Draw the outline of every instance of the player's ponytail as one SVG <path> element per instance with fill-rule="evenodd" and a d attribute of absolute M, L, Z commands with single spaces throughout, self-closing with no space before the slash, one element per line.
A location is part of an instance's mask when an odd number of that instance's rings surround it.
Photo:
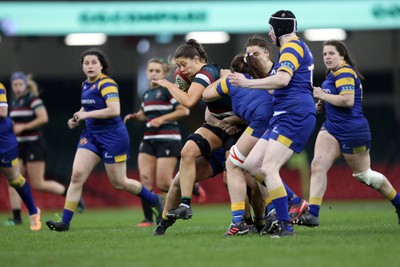
<path fill-rule="evenodd" d="M 39 91 L 37 83 L 31 78 L 33 78 L 32 74 L 28 74 L 27 77 L 27 88 L 28 92 L 29 92 L 34 96 L 39 96 Z"/>
<path fill-rule="evenodd" d="M 264 72 L 258 59 L 251 53 L 246 53 L 244 54 L 239 54 L 235 56 L 231 63 L 230 68 L 232 72 L 238 72 L 249 75 L 253 78 L 256 79 L 264 78 L 267 76 Z"/>
<path fill-rule="evenodd" d="M 195 56 L 199 57 L 200 61 L 206 63 L 208 63 L 208 57 L 206 52 L 203 46 L 194 39 L 189 39 L 186 43 L 182 45 L 177 48 L 174 54 L 174 58 L 176 59 L 181 57 L 193 59 Z"/>

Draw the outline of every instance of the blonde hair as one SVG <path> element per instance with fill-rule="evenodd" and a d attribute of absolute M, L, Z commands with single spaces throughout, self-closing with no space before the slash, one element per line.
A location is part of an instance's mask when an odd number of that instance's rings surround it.
<path fill-rule="evenodd" d="M 148 65 L 150 63 L 157 63 L 162 65 L 162 67 L 165 77 L 167 77 L 170 73 L 171 68 L 172 66 L 171 62 L 167 59 L 168 60 L 161 58 L 152 58 L 148 61 Z"/>
<path fill-rule="evenodd" d="M 37 83 L 32 79 L 33 77 L 33 75 L 32 74 L 28 74 L 27 77 L 27 88 L 28 92 L 35 96 L 38 96 L 40 92 L 39 91 Z"/>

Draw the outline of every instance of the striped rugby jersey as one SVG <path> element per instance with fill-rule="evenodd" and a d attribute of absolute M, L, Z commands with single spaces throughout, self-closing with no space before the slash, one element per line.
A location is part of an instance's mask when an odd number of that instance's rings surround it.
<path fill-rule="evenodd" d="M 164 124 L 157 128 L 155 127 L 151 127 L 149 122 L 153 119 L 164 115 L 173 112 L 179 104 L 172 96 L 166 88 L 160 87 L 155 88 L 147 90 L 144 94 L 142 103 L 141 107 L 145 115 L 148 119 L 143 139 L 145 140 L 164 141 L 181 141 L 181 135 L 180 130 L 176 121 L 165 121 Z"/>
<path fill-rule="evenodd" d="M 23 96 L 17 98 L 12 101 L 12 108 L 10 112 L 10 116 L 14 123 L 28 123 L 37 118 L 35 112 L 40 109 L 45 108 L 43 101 L 38 97 L 28 92 L 26 92 Z M 17 141 L 20 142 L 34 141 L 39 139 L 42 135 L 41 126 L 34 129 L 26 130 L 17 135 Z"/>

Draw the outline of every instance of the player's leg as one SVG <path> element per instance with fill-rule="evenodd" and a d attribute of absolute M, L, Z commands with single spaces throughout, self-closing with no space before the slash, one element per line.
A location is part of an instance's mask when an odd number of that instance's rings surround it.
<path fill-rule="evenodd" d="M 70 223 L 73 217 L 78 205 L 80 198 L 81 200 L 83 186 L 93 169 L 101 160 L 99 156 L 93 152 L 87 149 L 78 148 L 75 155 L 72 172 L 70 184 L 67 193 L 64 207 L 62 215 L 61 221 L 56 222 L 51 220 L 45 221 L 50 230 L 61 231 L 68 231 L 70 227 Z"/>
<path fill-rule="evenodd" d="M 157 188 L 163 193 L 167 193 L 170 186 L 172 182 L 172 178 L 176 169 L 178 158 L 174 157 L 166 157 L 162 158 L 158 158 L 157 161 L 157 171 L 156 178 L 157 176 L 156 184 Z"/>
<path fill-rule="evenodd" d="M 267 195 L 267 191 L 265 186 L 259 183 L 253 178 L 246 173 L 245 175 L 246 181 L 246 183 L 251 190 L 250 201 L 252 209 L 254 214 L 253 221 L 253 227 L 251 227 L 252 231 L 258 233 L 264 228 L 265 224 L 265 200 Z"/>
<path fill-rule="evenodd" d="M 45 169 L 45 162 L 43 161 L 28 161 L 26 164 L 27 173 L 30 179 L 31 184 L 34 189 L 38 191 L 46 192 L 61 195 L 65 192 L 65 186 L 55 181 L 46 180 L 44 179 Z"/>
<path fill-rule="evenodd" d="M 175 209 L 179 205 L 181 197 L 180 184 L 180 172 L 178 172 L 172 182 L 167 194 L 162 218 L 161 222 L 157 226 L 153 232 L 153 236 L 160 236 L 164 235 L 168 227 L 172 226 L 176 219 L 167 217 L 168 211 Z M 219 150 L 214 152 L 210 155 L 205 157 L 200 157 L 196 158 L 196 183 L 201 181 L 215 176 L 223 171 L 222 162 L 223 164 L 225 157 L 223 151 Z"/>
<path fill-rule="evenodd" d="M 325 130 L 321 130 L 318 134 L 315 144 L 314 153 L 314 157 L 311 164 L 310 194 L 309 203 L 309 210 L 298 219 L 297 224 L 312 227 L 320 225 L 318 218 L 323 198 L 327 185 L 327 173 L 336 159 L 340 156 L 340 150 L 338 141 L 330 134 Z"/>
<path fill-rule="evenodd" d="M 140 177 L 140 181 L 144 187 L 153 192 L 153 186 L 156 175 L 156 167 L 157 161 L 156 156 L 145 153 L 139 153 L 138 158 L 138 166 Z M 142 199 L 141 198 L 141 202 L 144 215 L 144 220 L 136 226 L 144 227 L 153 225 L 153 211 L 151 205 L 147 202 Z"/>
<path fill-rule="evenodd" d="M 177 165 L 178 159 L 177 157 L 163 157 L 157 158 L 156 177 L 156 185 L 159 191 L 161 191 L 165 200 L 170 189 L 175 190 L 174 192 L 171 192 L 171 197 L 172 195 L 174 199 L 172 202 L 173 207 L 177 207 L 179 203 L 179 199 L 181 198 L 180 190 L 179 177 L 177 181 L 174 186 L 172 186 L 174 173 Z M 166 217 L 166 209 L 163 209 L 163 218 Z M 158 224 L 161 221 L 157 221 Z M 172 208 L 167 210 L 173 209 Z"/>
<path fill-rule="evenodd" d="M 9 198 L 10 202 L 10 206 L 12 210 L 12 218 L 10 218 L 6 221 L 2 225 L 9 226 L 14 226 L 22 223 L 21 209 L 22 201 L 17 191 L 12 186 L 8 185 Z M 19 165 L 20 174 L 24 176 L 25 178 L 26 174 L 25 162 L 24 159 L 20 157 L 22 156 L 25 151 L 25 146 L 21 145 L 18 146 L 19 159 L 18 160 L 19 162 L 18 167 Z"/>
<path fill-rule="evenodd" d="M 270 139 L 266 148 L 263 163 L 261 168 L 261 172 L 265 177 L 264 181 L 268 190 L 268 194 L 271 198 L 276 211 L 276 213 L 279 229 L 278 227 L 277 232 L 272 234 L 272 236 L 281 236 L 294 234 L 293 229 L 289 224 L 290 220 L 288 210 L 288 204 L 287 191 L 283 183 L 279 173 L 281 168 L 290 158 L 293 154 L 293 150 L 280 142 Z"/>
<path fill-rule="evenodd" d="M 110 182 L 115 189 L 125 191 L 131 194 L 139 197 L 150 204 L 154 208 L 153 210 L 158 220 L 160 220 L 163 208 L 163 201 L 161 196 L 154 193 L 149 190 L 145 187 L 138 181 L 134 179 L 128 178 L 126 175 L 127 169 L 126 164 L 126 160 L 121 162 L 109 163 L 105 163 L 105 168 Z"/>
<path fill-rule="evenodd" d="M 398 222 L 400 225 L 400 195 L 394 188 L 386 177 L 382 174 L 376 171 L 370 169 L 370 157 L 369 150 L 366 150 L 355 154 L 347 154 L 343 153 L 343 156 L 351 169 L 352 169 L 354 177 L 361 182 L 369 186 L 379 192 L 392 203 L 396 210 L 398 218 Z"/>
<path fill-rule="evenodd" d="M 1 171 L 7 180 L 9 185 L 15 189 L 19 195 L 26 206 L 28 210 L 30 217 L 30 225 L 31 231 L 37 231 L 41 229 L 41 225 L 40 210 L 36 205 L 33 198 L 30 185 L 28 181 L 20 174 L 18 163 L 18 159 L 16 157 L 15 160 L 10 161 L 10 163 L 13 162 L 10 166 L 1 166 Z M 15 154 L 18 153 L 16 149 Z"/>
<path fill-rule="evenodd" d="M 227 184 L 231 202 L 232 222 L 226 234 L 227 235 L 236 235 L 247 234 L 249 231 L 248 225 L 244 223 L 245 215 L 245 210 L 247 191 L 247 186 L 244 171 L 244 163 L 251 150 L 258 141 L 258 137 L 254 137 L 246 131 L 241 136 L 234 146 L 231 147 L 230 154 L 226 161 L 227 175 Z M 258 186 L 255 185 L 251 190 L 259 190 Z"/>
<path fill-rule="evenodd" d="M 167 215 L 169 218 L 182 219 L 190 219 L 192 214 L 191 207 L 191 201 L 192 193 L 196 178 L 196 158 L 202 155 L 207 155 L 214 149 L 222 146 L 222 140 L 208 128 L 201 127 L 193 134 L 188 137 L 188 139 L 181 152 L 180 168 L 179 169 L 180 174 L 181 196 L 181 205 L 177 209 L 169 211 Z"/>
<path fill-rule="evenodd" d="M 25 154 L 24 161 L 27 175 L 33 188 L 38 191 L 51 193 L 59 195 L 65 194 L 66 190 L 65 186 L 55 181 L 45 180 L 45 169 L 46 147 L 45 142 L 42 138 L 36 141 L 24 143 Z"/>
<path fill-rule="evenodd" d="M 4 226 L 10 226 L 21 225 L 22 223 L 21 209 L 22 201 L 18 193 L 14 188 L 9 185 L 8 184 L 8 189 L 10 205 L 12 212 L 12 218 L 10 218 L 6 221 L 2 222 Z"/>
<path fill-rule="evenodd" d="M 157 226 L 153 232 L 153 236 L 160 236 L 164 235 L 166 230 L 175 223 L 176 219 L 167 217 L 167 212 L 176 208 L 179 206 L 181 198 L 180 183 L 180 173 L 178 172 L 172 182 L 165 198 L 165 203 L 164 208 L 162 213 L 162 217 L 161 221 Z"/>

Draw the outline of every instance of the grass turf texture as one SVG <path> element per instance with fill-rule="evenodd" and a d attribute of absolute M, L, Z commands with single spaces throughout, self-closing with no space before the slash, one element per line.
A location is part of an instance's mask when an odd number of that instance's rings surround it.
<path fill-rule="evenodd" d="M 44 212 L 42 216 L 43 228 L 38 232 L 29 232 L 27 215 L 22 226 L 10 227 L 0 226 L 0 266 L 34 266 L 80 267 L 87 266 L 113 266 L 117 267 L 130 266 L 160 266 L 164 267 L 175 266 L 230 266 L 283 266 L 342 266 L 397 266 L 400 261 L 400 229 L 394 209 L 389 202 L 326 202 L 322 208 L 320 220 L 321 226 L 317 228 L 295 227 L 297 236 L 293 237 L 274 239 L 264 236 L 253 235 L 230 237 L 223 236 L 230 222 L 229 205 L 193 206 L 194 217 L 187 221 L 178 220 L 163 237 L 152 237 L 154 227 L 142 228 L 134 226 L 143 219 L 140 209 L 87 209 L 84 214 L 76 214 L 69 232 L 60 233 L 50 231 L 44 223 L 48 219 L 54 219 L 53 212 Z M 9 213 L 0 213 L 1 223 L 9 217 Z"/>

